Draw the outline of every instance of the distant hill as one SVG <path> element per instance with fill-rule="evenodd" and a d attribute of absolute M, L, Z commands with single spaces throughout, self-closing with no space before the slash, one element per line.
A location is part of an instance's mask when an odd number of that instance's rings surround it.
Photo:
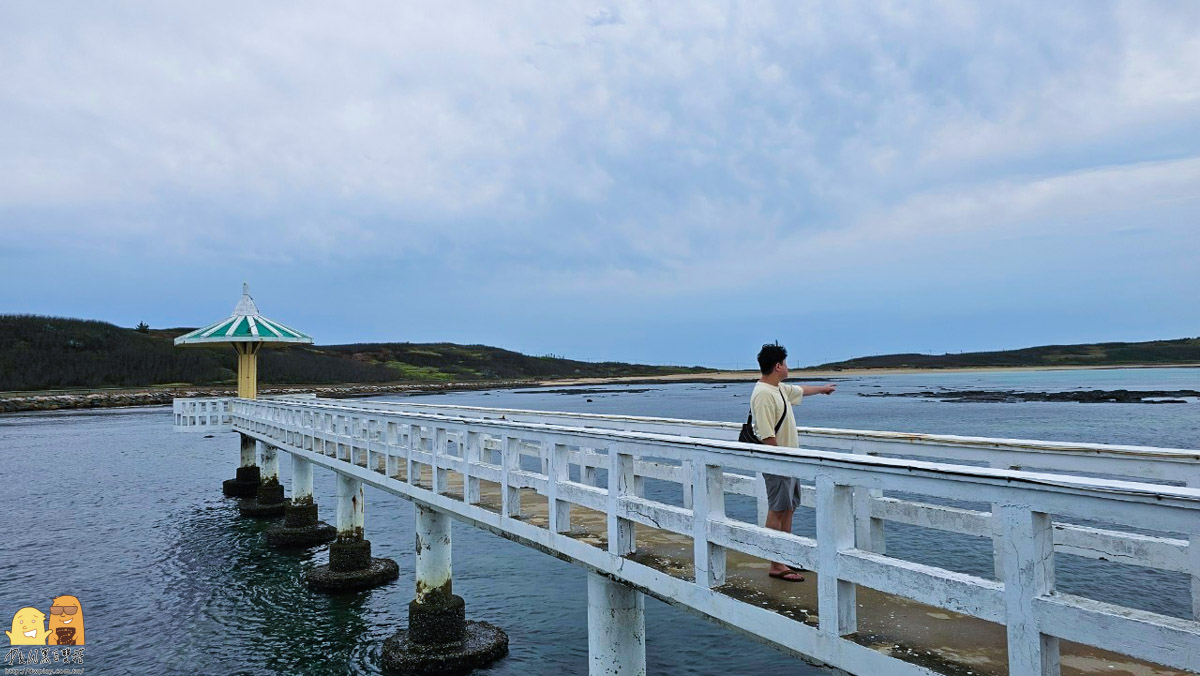
<path fill-rule="evenodd" d="M 144 386 L 170 384 L 210 385 L 234 383 L 236 376 L 236 354 L 227 346 L 176 348 L 171 341 L 191 328 L 135 330 L 97 321 L 26 315 L 0 315 L 0 391 Z M 494 347 L 478 345 L 390 343 L 295 347 L 263 350 L 259 362 L 259 379 L 264 384 L 321 384 L 472 381 L 656 375 L 711 371 L 697 367 L 670 367 L 609 362 L 597 363 L 549 357 L 536 357 Z"/>
<path fill-rule="evenodd" d="M 1200 337 L 1142 342 L 1122 342 L 1070 345 L 1053 345 L 1001 351 L 935 355 L 913 354 L 895 354 L 864 357 L 824 364 L 809 368 L 826 370 L 835 369 L 918 368 L 924 369 L 995 367 L 1104 366 L 1174 364 L 1200 364 Z"/>

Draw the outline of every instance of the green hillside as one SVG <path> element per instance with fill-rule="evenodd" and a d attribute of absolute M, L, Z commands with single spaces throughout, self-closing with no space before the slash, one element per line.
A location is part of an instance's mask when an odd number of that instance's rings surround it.
<path fill-rule="evenodd" d="M 895 354 L 863 357 L 811 367 L 816 369 L 919 368 L 923 369 L 954 368 L 1005 367 L 1104 366 L 1174 364 L 1200 364 L 1200 338 L 1185 338 L 1172 340 L 1043 346 L 1003 351 L 934 355 L 914 354 Z"/>
<path fill-rule="evenodd" d="M 139 331 L 96 321 L 25 315 L 0 315 L 0 391 L 146 386 L 165 384 L 215 385 L 235 382 L 236 358 L 228 346 L 175 348 L 172 339 L 190 330 L 185 328 Z M 468 381 L 647 375 L 705 371 L 709 369 L 639 365 L 612 362 L 596 363 L 546 357 L 534 357 L 507 350 L 480 345 L 381 343 L 327 346 L 300 346 L 262 351 L 259 363 L 259 379 L 263 384 L 317 384 Z"/>

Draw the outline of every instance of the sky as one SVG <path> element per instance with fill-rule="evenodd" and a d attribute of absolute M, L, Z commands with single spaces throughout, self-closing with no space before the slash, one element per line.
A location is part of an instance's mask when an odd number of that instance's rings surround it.
<path fill-rule="evenodd" d="M 892 352 L 940 353 L 1070 343 L 1200 336 L 1200 2 L 651 2 L 13 2 L 0 6 L 0 313 L 36 313 L 160 327 L 199 326 L 229 315 L 246 281 L 263 314 L 307 332 L 320 344 L 385 341 L 477 343 L 581 359 L 748 368 L 765 341 L 787 345 L 793 366 Z"/>

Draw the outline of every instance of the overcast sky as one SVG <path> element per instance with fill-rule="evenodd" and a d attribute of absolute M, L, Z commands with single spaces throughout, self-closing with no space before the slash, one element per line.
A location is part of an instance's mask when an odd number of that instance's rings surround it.
<path fill-rule="evenodd" d="M 580 358 L 746 367 L 761 343 L 778 339 L 800 365 L 884 352 L 937 352 L 1200 335 L 1200 2 L 917 3 L 329 2 L 102 3 L 37 1 L 0 3 L 0 311 L 102 319 L 122 325 L 197 326 L 229 315 L 246 280 L 264 315 L 307 331 L 322 344 L 375 341 L 453 341 Z"/>

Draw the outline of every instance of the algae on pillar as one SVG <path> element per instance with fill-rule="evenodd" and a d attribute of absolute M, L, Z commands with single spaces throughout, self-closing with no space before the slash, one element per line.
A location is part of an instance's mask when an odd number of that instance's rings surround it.
<path fill-rule="evenodd" d="M 176 338 L 174 342 L 176 346 L 204 346 L 218 344 L 231 344 L 238 356 L 238 398 L 255 399 L 257 395 L 257 357 L 263 347 L 297 344 L 311 344 L 314 340 L 309 336 L 262 316 L 249 293 L 248 284 L 243 284 L 243 293 L 231 316 Z M 259 494 L 260 484 L 266 481 L 255 462 L 254 439 L 241 433 L 241 461 L 234 478 L 223 483 L 223 494 L 232 497 L 252 498 Z M 266 494 L 271 499 L 279 490 L 272 488 Z"/>
<path fill-rule="evenodd" d="M 261 482 L 257 489 L 254 500 L 246 500 L 238 507 L 242 517 L 268 518 L 284 515 L 287 502 L 285 498 L 284 489 L 278 478 L 278 449 L 270 444 L 262 443 Z"/>
<path fill-rule="evenodd" d="M 240 463 L 234 479 L 228 479 L 223 482 L 223 494 L 229 497 L 246 498 L 254 498 L 261 482 L 261 473 L 257 463 L 256 440 L 251 436 L 244 434 L 239 434 L 240 440 Z"/>

